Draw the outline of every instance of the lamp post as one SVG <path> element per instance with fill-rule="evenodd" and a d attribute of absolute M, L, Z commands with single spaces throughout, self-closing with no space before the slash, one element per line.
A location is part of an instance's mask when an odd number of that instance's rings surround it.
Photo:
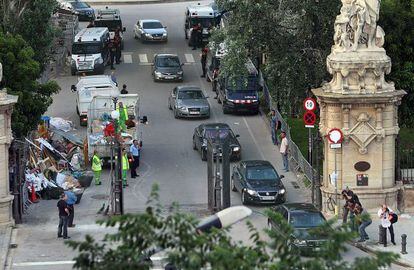
<path fill-rule="evenodd" d="M 115 206 L 113 211 L 115 215 L 121 215 L 124 213 L 123 208 L 123 197 L 122 174 L 122 158 L 121 143 L 118 136 L 119 135 L 117 131 L 118 129 L 119 113 L 116 109 L 117 99 L 116 97 L 113 98 L 114 104 L 114 111 L 111 112 L 111 116 L 114 122 L 115 130 L 116 132 L 112 144 L 115 143 L 117 151 L 116 156 L 117 154 L 116 173 L 116 177 L 114 185 L 114 196 Z"/>

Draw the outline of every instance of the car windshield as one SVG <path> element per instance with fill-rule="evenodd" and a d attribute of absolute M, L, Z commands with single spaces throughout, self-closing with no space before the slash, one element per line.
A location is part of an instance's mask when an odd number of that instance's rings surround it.
<path fill-rule="evenodd" d="M 226 84 L 226 88 L 230 91 L 256 91 L 258 88 L 258 78 L 255 76 L 250 76 L 246 77 L 234 77 L 227 79 Z"/>
<path fill-rule="evenodd" d="M 317 227 L 323 225 L 325 222 L 325 220 L 320 212 L 309 212 L 299 211 L 297 212 L 291 212 L 290 216 L 290 220 L 289 223 L 295 228 L 304 228 Z"/>
<path fill-rule="evenodd" d="M 178 92 L 178 99 L 203 99 L 204 97 L 202 91 L 198 90 L 182 90 Z"/>
<path fill-rule="evenodd" d="M 96 54 L 101 53 L 101 48 L 102 48 L 100 43 L 74 43 L 72 46 L 72 54 L 78 55 L 81 54 Z"/>
<path fill-rule="evenodd" d="M 76 9 L 77 8 L 89 8 L 89 5 L 87 3 L 76 1 L 72 2 L 71 3 L 72 7 Z"/>
<path fill-rule="evenodd" d="M 178 67 L 180 66 L 180 62 L 178 58 L 176 57 L 158 57 L 156 61 L 156 66 L 159 67 Z"/>
<path fill-rule="evenodd" d="M 143 24 L 143 28 L 146 29 L 156 29 L 163 28 L 162 24 L 159 22 L 144 22 Z"/>
<path fill-rule="evenodd" d="M 249 168 L 248 166 L 247 171 L 247 179 L 252 180 L 274 180 L 279 178 L 276 172 L 273 168 L 267 167 L 253 167 Z"/>
<path fill-rule="evenodd" d="M 120 20 L 95 20 L 94 24 L 95 24 L 96 27 L 106 27 L 110 30 L 109 31 L 113 32 L 118 29 L 122 30 L 122 21 Z"/>
<path fill-rule="evenodd" d="M 192 18 L 191 21 L 191 26 L 193 26 L 199 23 L 200 23 L 203 28 L 210 28 L 214 26 L 215 24 L 215 19 L 213 18 Z"/>
<path fill-rule="evenodd" d="M 217 139 L 218 136 L 220 140 L 225 139 L 228 135 L 232 135 L 232 131 L 229 129 L 206 129 L 205 133 L 205 137 L 211 139 Z"/>

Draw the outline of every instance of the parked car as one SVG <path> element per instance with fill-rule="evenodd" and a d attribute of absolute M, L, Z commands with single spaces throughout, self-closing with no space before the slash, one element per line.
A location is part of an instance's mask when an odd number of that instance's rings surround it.
<path fill-rule="evenodd" d="M 169 97 L 168 102 L 169 109 L 173 110 L 175 119 L 176 118 L 184 117 L 188 118 L 201 117 L 210 118 L 210 106 L 207 100 L 207 98 L 199 87 L 195 86 L 176 86 L 172 91 Z"/>
<path fill-rule="evenodd" d="M 223 142 L 227 138 L 228 138 L 231 151 L 230 160 L 241 160 L 241 145 L 237 139 L 240 135 L 235 135 L 231 129 L 227 124 L 223 123 L 210 123 L 208 124 L 202 124 L 195 128 L 193 136 L 193 149 L 199 151 L 201 155 L 201 159 L 204 161 L 207 160 L 207 142 L 210 138 L 214 142 Z M 218 154 L 220 158 L 223 153 L 215 153 L 215 158 Z"/>
<path fill-rule="evenodd" d="M 253 203 L 266 204 L 284 203 L 286 200 L 286 190 L 281 180 L 285 176 L 277 174 L 277 172 L 270 162 L 262 160 L 247 160 L 245 161 L 241 161 L 238 165 L 234 166 L 231 178 L 232 180 L 232 190 L 236 192 L 237 191 L 241 193 L 241 199 L 243 204 Z"/>
<path fill-rule="evenodd" d="M 161 42 L 159 41 L 166 42 L 167 42 L 168 38 L 168 34 L 166 29 L 167 27 L 162 25 L 162 23 L 158 20 L 139 20 L 134 27 L 134 38 L 139 39 L 143 42 L 150 41 Z"/>
<path fill-rule="evenodd" d="M 183 63 L 182 65 L 178 56 L 174 54 L 156 54 L 154 57 L 154 62 L 152 66 L 152 73 L 154 81 L 183 81 L 183 68 L 182 70 Z"/>
<path fill-rule="evenodd" d="M 289 203 L 273 207 L 272 210 L 280 213 L 288 224 L 293 227 L 294 231 L 292 237 L 292 241 L 287 241 L 287 244 L 291 247 L 293 252 L 299 252 L 303 255 L 310 255 L 319 251 L 324 244 L 329 240 L 327 234 L 318 234 L 312 233 L 316 228 L 326 223 L 326 219 L 318 209 L 313 205 L 309 203 Z M 279 225 L 269 219 L 268 223 L 271 228 L 277 230 L 279 229 Z"/>
<path fill-rule="evenodd" d="M 95 15 L 94 10 L 88 3 L 78 0 L 74 1 L 69 1 L 70 6 L 71 4 L 72 9 L 78 13 L 78 17 L 79 21 L 92 21 L 95 19 Z"/>

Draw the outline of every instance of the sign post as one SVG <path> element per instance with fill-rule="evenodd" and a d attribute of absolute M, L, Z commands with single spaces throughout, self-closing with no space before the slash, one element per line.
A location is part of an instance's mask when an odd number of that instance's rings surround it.
<path fill-rule="evenodd" d="M 341 148 L 341 144 L 343 140 L 343 134 L 341 130 L 337 128 L 332 128 L 328 133 L 328 139 L 330 143 L 330 148 L 333 149 L 334 153 L 334 164 L 335 194 L 335 203 L 336 201 L 335 210 L 335 215 L 338 216 L 339 208 L 338 187 L 338 183 L 337 162 L 337 152 L 336 150 Z"/>
<path fill-rule="evenodd" d="M 308 128 L 308 161 L 311 165 L 312 163 L 312 135 L 311 128 L 314 128 L 314 125 L 316 121 L 316 116 L 314 112 L 316 108 L 316 101 L 312 98 L 309 97 L 304 100 L 303 105 L 305 112 L 303 118 L 305 125 L 306 128 Z M 313 195 L 312 198 L 313 200 Z"/>

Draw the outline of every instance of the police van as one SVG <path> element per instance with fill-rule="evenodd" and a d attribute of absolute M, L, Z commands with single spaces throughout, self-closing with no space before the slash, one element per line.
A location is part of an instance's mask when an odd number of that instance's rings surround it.
<path fill-rule="evenodd" d="M 192 5 L 187 7 L 185 13 L 185 23 L 184 27 L 185 33 L 185 38 L 189 40 L 189 46 L 192 46 L 192 40 L 190 39 L 193 26 L 194 26 L 200 23 L 202 28 L 202 39 L 203 43 L 207 43 L 210 35 L 210 30 L 214 27 L 220 25 L 220 20 L 217 11 L 213 9 L 212 5 L 202 5 L 199 3 L 196 5 Z"/>
<path fill-rule="evenodd" d="M 220 76 L 217 82 L 217 95 L 218 93 L 217 102 L 222 104 L 222 109 L 224 114 L 239 112 L 253 113 L 256 114 L 259 112 L 259 99 L 258 92 L 262 89 L 259 78 L 259 73 L 250 59 L 246 64 L 247 74 L 239 75 L 240 74 L 224 75 Z"/>
<path fill-rule="evenodd" d="M 97 14 L 96 18 L 94 22 L 94 27 L 107 27 L 109 31 L 110 35 L 110 39 L 114 38 L 115 32 L 118 28 L 119 29 L 121 38 L 121 49 L 125 48 L 124 47 L 123 32 L 125 32 L 127 28 L 123 27 L 119 9 L 114 9 L 107 7 L 104 9 L 100 9 L 96 10 Z"/>
<path fill-rule="evenodd" d="M 108 45 L 110 38 L 109 32 L 108 28 L 104 27 L 98 27 L 94 28 L 86 28 L 81 30 L 75 37 L 72 45 L 71 66 L 71 74 L 74 75 L 78 73 L 87 73 L 92 72 L 100 74 L 103 74 L 105 69 L 106 64 L 109 62 L 109 52 Z"/>

